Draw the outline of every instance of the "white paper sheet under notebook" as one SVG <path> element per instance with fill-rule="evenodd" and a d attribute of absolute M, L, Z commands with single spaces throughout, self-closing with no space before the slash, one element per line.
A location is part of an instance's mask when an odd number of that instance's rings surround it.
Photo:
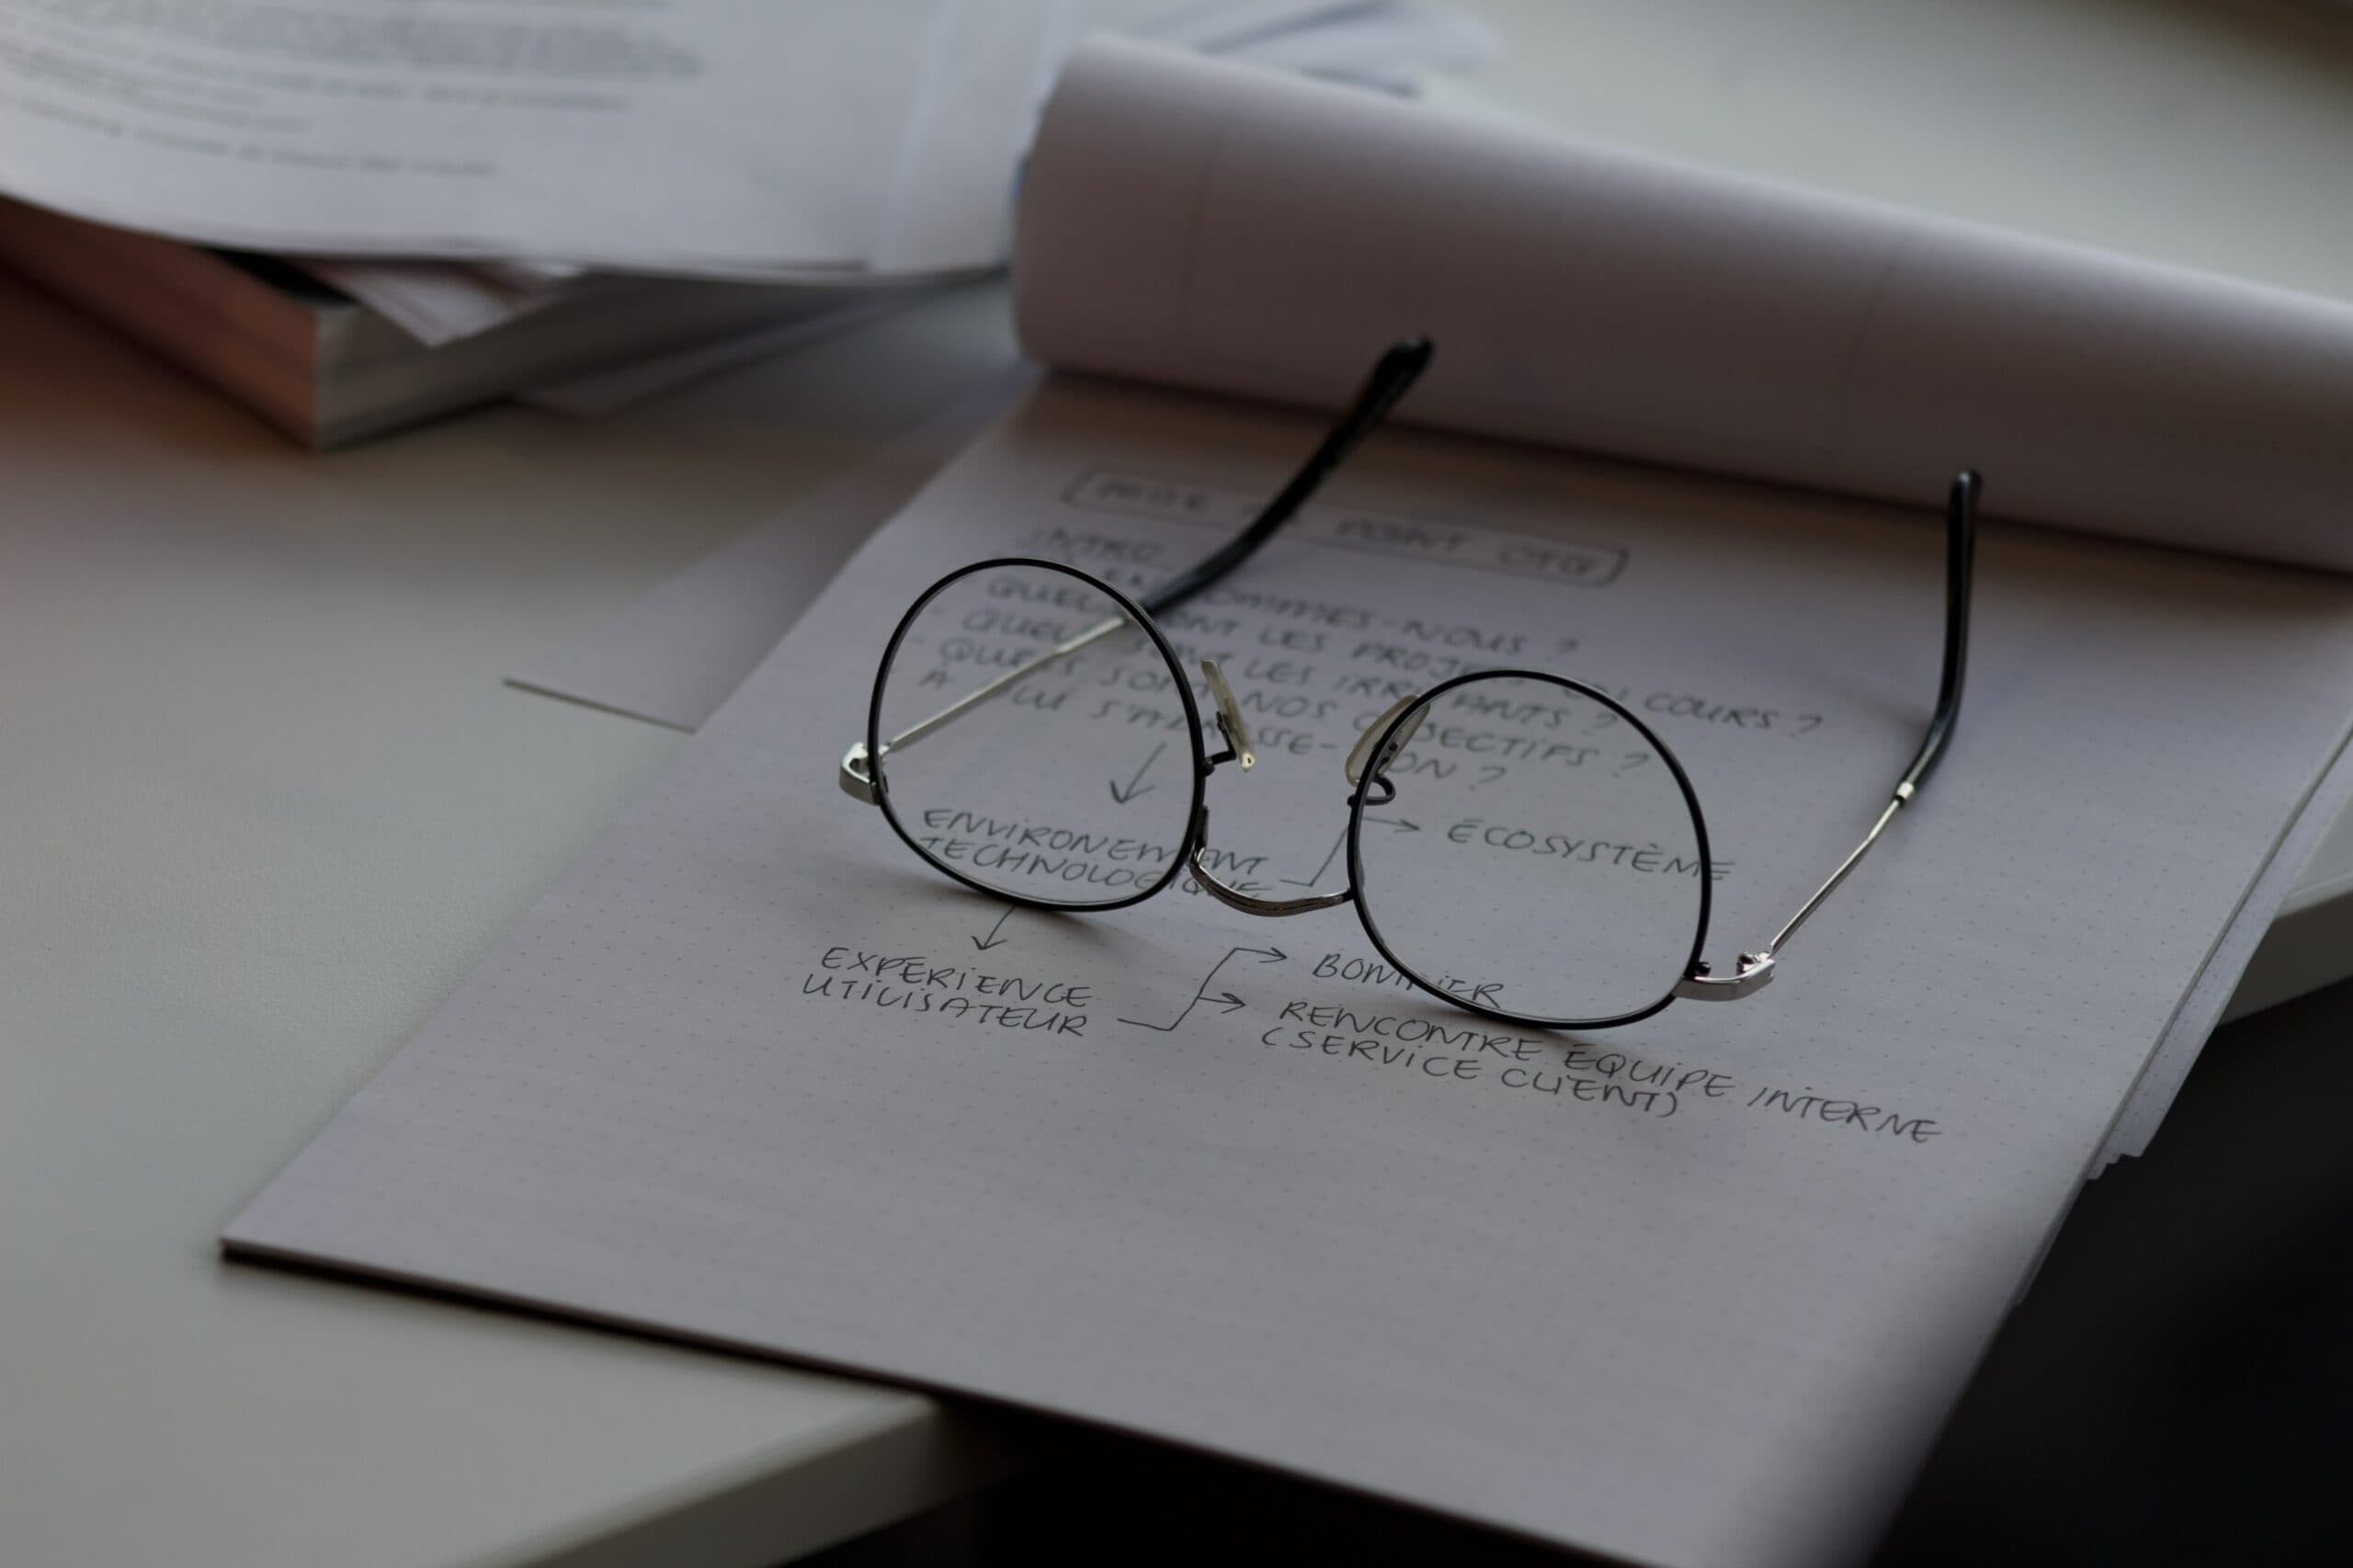
<path fill-rule="evenodd" d="M 235 1249 L 348 1267 L 1004 1399 L 1158 1434 L 1601 1551 L 1671 1563 L 1815 1563 L 1864 1544 L 2062 1211 L 2193 974 L 2341 740 L 2353 671 L 2353 588 L 2339 579 L 1997 527 L 1984 540 L 1970 699 L 1947 767 L 1856 881 L 1793 944 L 1770 991 L 1582 1040 L 1491 1028 L 1380 982 L 1349 912 L 1256 923 L 1185 890 L 1095 919 L 1005 913 L 929 871 L 835 781 L 890 619 L 942 569 L 993 550 L 1063 554 L 1119 573 L 1174 567 L 1222 537 L 1200 520 L 1268 491 L 1313 435 L 1309 424 L 1131 390 L 1060 382 L 948 472 L 867 550 L 654 787 L 228 1233 Z M 1367 448 L 1322 507 L 1177 627 L 1188 644 L 1227 653 L 1254 707 L 1298 707 L 1306 752 L 1211 784 L 1218 841 L 1266 876 L 1312 879 L 1341 822 L 1337 753 L 1389 662 L 1466 635 L 1629 690 L 1822 716 L 1801 735 L 1692 719 L 1668 722 L 1725 860 L 1712 949 L 1755 941 L 1849 844 L 1910 751 L 1935 683 L 1938 541 L 1926 518 L 1395 433 Z M 1540 539 L 1624 561 L 1598 589 L 1336 548 L 1346 518 L 1440 528 L 1482 549 Z M 983 977 L 1058 989 L 1028 1010 L 974 1001 Z M 1213 971 L 1239 1006 L 1194 1008 L 1173 1033 L 1138 1026 L 1174 1018 Z M 1273 644 L 1322 626 L 1307 677 L 1276 669 Z M 1414 890 L 1434 902 L 1479 896 L 1472 881 Z"/>

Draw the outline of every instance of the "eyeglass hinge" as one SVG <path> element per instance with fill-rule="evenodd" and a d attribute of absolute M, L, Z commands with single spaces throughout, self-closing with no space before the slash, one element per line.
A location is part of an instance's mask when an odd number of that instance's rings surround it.
<path fill-rule="evenodd" d="M 1696 960 L 1686 977 L 1677 983 L 1672 994 L 1677 999 L 1714 1001 L 1737 1000 L 1763 988 L 1773 979 L 1775 961 L 1773 953 L 1742 953 L 1735 974 L 1728 978 L 1714 977 L 1707 960 Z"/>
<path fill-rule="evenodd" d="M 837 777 L 838 785 L 844 792 L 867 804 L 878 804 L 866 744 L 861 742 L 851 746 L 844 756 Z"/>

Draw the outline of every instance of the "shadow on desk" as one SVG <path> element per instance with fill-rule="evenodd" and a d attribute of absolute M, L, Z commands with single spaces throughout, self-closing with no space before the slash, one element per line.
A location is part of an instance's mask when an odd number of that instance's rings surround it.
<path fill-rule="evenodd" d="M 1887 1565 L 2048 1562 L 2178 1564 L 2344 1562 L 2353 1551 L 2353 982 L 2219 1029 L 2145 1157 L 2123 1162 L 2080 1198 L 2042 1271 L 1972 1384 L 1881 1553 Z"/>
<path fill-rule="evenodd" d="M 2003 1330 L 1875 1561 L 1883 1568 L 2032 1563 L 2192 1564 L 2343 1562 L 2353 1551 L 2353 982 L 2219 1030 L 2145 1158 L 2124 1161 L 2081 1198 L 2029 1296 Z M 1492 1568 L 1565 1562 L 1563 1555 L 1336 1492 L 1130 1439 L 1069 1433 L 1052 1461 L 983 1497 L 960 1524 L 954 1562 L 1035 1568 L 1102 1563 L 1462 1563 Z M 837 1568 L 874 1568 L 871 1561 L 851 1546 Z"/>

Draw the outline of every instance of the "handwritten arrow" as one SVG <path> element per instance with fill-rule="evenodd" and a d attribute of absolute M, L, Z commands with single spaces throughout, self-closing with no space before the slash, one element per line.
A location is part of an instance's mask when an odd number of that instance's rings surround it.
<path fill-rule="evenodd" d="M 1125 790 L 1116 781 L 1109 781 L 1108 788 L 1116 802 L 1124 804 L 1154 787 L 1140 782 L 1165 749 L 1166 742 L 1155 745 Z"/>
<path fill-rule="evenodd" d="M 1318 886 L 1347 840 L 1345 828 L 1337 837 L 1313 874 L 1307 880 L 1286 878 L 1280 879 L 1288 885 L 1308 888 Z M 1367 813 L 1366 821 L 1390 826 L 1399 833 L 1414 833 L 1421 831 L 1419 825 L 1406 819 L 1383 818 Z"/>
<path fill-rule="evenodd" d="M 1285 877 L 1280 880 L 1288 885 L 1305 888 L 1313 888 L 1319 882 L 1346 841 L 1346 834 L 1344 829 L 1315 871 L 1309 879 L 1302 880 Z"/>
<path fill-rule="evenodd" d="M 1009 903 L 990 928 L 986 937 L 975 937 L 971 938 L 979 950 L 985 951 L 1009 939 L 999 937 L 998 932 L 1013 912 L 1016 906 Z"/>
<path fill-rule="evenodd" d="M 1118 1019 L 1120 1023 L 1161 1032 L 1172 1032 L 1182 1025 L 1194 1007 L 1205 1002 L 1220 1006 L 1229 1015 L 1245 1005 L 1242 999 L 1230 991 L 1211 994 L 1210 987 L 1224 966 L 1237 957 L 1246 953 L 1256 957 L 1262 964 L 1283 961 L 1289 957 L 1280 948 L 1256 949 L 1237 946 L 1230 949 L 1211 968 L 1175 1018 L 1166 1025 L 1123 1017 Z"/>

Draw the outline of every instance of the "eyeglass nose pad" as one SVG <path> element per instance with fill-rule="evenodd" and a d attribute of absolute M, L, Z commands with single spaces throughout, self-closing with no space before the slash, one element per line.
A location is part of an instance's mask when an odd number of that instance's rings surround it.
<path fill-rule="evenodd" d="M 1256 760 L 1251 738 L 1234 695 L 1215 660 L 1205 658 L 1199 663 L 1217 711 L 1217 722 L 1227 744 L 1243 769 L 1254 768 Z"/>
<path fill-rule="evenodd" d="M 1391 705 L 1368 724 L 1344 760 L 1344 770 L 1351 789 L 1360 786 L 1369 775 L 1379 775 L 1414 738 L 1427 718 L 1427 709 L 1420 708 L 1392 740 L 1375 767 L 1370 755 L 1378 738 L 1404 711 L 1421 703 L 1423 693 L 1415 692 Z"/>

